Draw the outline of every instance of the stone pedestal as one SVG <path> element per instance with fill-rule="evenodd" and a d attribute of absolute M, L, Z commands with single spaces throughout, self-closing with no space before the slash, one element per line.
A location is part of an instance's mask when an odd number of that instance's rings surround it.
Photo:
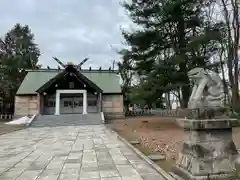
<path fill-rule="evenodd" d="M 239 121 L 235 119 L 221 119 L 201 120 L 181 119 L 177 119 L 177 123 L 184 129 L 185 133 L 185 140 L 183 144 L 183 147 L 180 153 L 175 166 L 173 169 L 171 174 L 177 179 L 190 180 L 219 180 L 223 179 L 230 180 L 228 179 L 234 180 L 236 175 L 235 168 L 235 161 L 237 157 L 238 153 L 235 145 L 232 138 L 232 127 L 239 126 Z"/>

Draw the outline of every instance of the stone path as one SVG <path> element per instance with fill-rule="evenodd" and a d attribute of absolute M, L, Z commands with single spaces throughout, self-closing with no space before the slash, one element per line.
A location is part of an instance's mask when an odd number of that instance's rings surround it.
<path fill-rule="evenodd" d="M 41 128 L 30 128 L 0 136 L 0 180 L 84 180 L 163 180 L 162 176 L 161 176 L 144 161 L 141 159 L 121 141 L 117 139 L 116 134 L 111 131 L 102 125 L 92 125 L 94 126 L 62 127 L 55 127 L 51 128 L 47 127 Z"/>

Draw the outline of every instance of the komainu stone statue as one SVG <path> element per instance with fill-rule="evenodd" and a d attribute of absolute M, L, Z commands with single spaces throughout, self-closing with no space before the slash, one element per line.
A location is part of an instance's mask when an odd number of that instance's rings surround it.
<path fill-rule="evenodd" d="M 224 88 L 223 83 L 219 75 L 215 72 L 201 68 L 195 68 L 188 72 L 188 76 L 193 85 L 192 93 L 189 100 L 188 107 L 191 112 L 187 118 L 176 119 L 177 124 L 184 129 L 184 136 L 185 136 L 182 149 L 179 153 L 176 163 L 170 174 L 177 180 L 235 180 L 240 178 L 237 175 L 235 161 L 239 155 L 235 144 L 233 140 L 232 133 L 233 127 L 239 126 L 239 120 L 222 115 L 227 112 L 224 107 Z M 196 109 L 198 113 L 196 117 Z M 220 116 L 217 115 L 218 112 Z"/>
<path fill-rule="evenodd" d="M 192 113 L 189 114 L 188 118 L 201 119 L 209 118 L 210 119 L 214 117 L 215 117 L 216 112 L 223 114 L 225 109 L 224 108 L 224 95 L 225 97 L 223 83 L 220 77 L 216 72 L 204 69 L 205 68 L 198 68 L 200 67 L 192 69 L 188 72 L 188 76 L 191 83 L 193 83 L 193 87 L 191 95 L 188 104 L 188 109 L 193 110 L 197 110 L 197 115 Z"/>

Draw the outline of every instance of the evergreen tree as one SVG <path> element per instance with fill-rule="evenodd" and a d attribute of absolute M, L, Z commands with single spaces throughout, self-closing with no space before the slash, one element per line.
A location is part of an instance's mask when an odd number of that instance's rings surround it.
<path fill-rule="evenodd" d="M 153 82 L 151 89 L 157 89 L 155 97 L 163 95 L 161 92 L 172 90 L 177 90 L 181 88 L 183 97 L 182 103 L 182 107 L 187 107 L 187 103 L 190 95 L 190 89 L 189 80 L 187 76 L 187 72 L 194 67 L 206 67 L 209 62 L 210 57 L 217 53 L 218 43 L 220 36 L 219 28 L 221 27 L 221 24 L 213 24 L 205 19 L 204 9 L 212 2 L 208 0 L 156 0 L 152 1 L 140 0 L 132 0 L 132 2 L 125 2 L 122 6 L 127 10 L 132 21 L 136 24 L 136 28 L 132 31 L 123 31 L 123 35 L 130 48 L 124 55 L 124 58 L 132 59 L 136 65 L 136 71 L 147 80 Z"/>
<path fill-rule="evenodd" d="M 34 36 L 31 32 L 30 28 L 27 25 L 23 26 L 17 23 L 0 41 L 0 64 L 1 72 L 0 91 L 2 94 L 0 95 L 7 104 L 14 104 L 14 97 L 16 92 L 24 78 L 26 74 L 26 69 L 35 69 L 41 67 L 37 64 L 40 54 L 40 50 L 34 42 Z"/>

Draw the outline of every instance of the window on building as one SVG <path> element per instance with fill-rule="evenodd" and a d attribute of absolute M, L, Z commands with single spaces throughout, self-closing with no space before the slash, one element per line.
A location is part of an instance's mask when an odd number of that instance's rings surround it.
<path fill-rule="evenodd" d="M 79 101 L 74 101 L 74 107 L 77 107 L 79 105 L 78 102 Z"/>
<path fill-rule="evenodd" d="M 83 106 L 83 101 L 81 100 L 78 101 L 78 106 Z"/>
<path fill-rule="evenodd" d="M 68 106 L 71 107 L 72 107 L 72 101 L 68 101 Z"/>
<path fill-rule="evenodd" d="M 64 101 L 64 107 L 68 107 L 69 106 L 69 102 L 68 101 Z"/>

